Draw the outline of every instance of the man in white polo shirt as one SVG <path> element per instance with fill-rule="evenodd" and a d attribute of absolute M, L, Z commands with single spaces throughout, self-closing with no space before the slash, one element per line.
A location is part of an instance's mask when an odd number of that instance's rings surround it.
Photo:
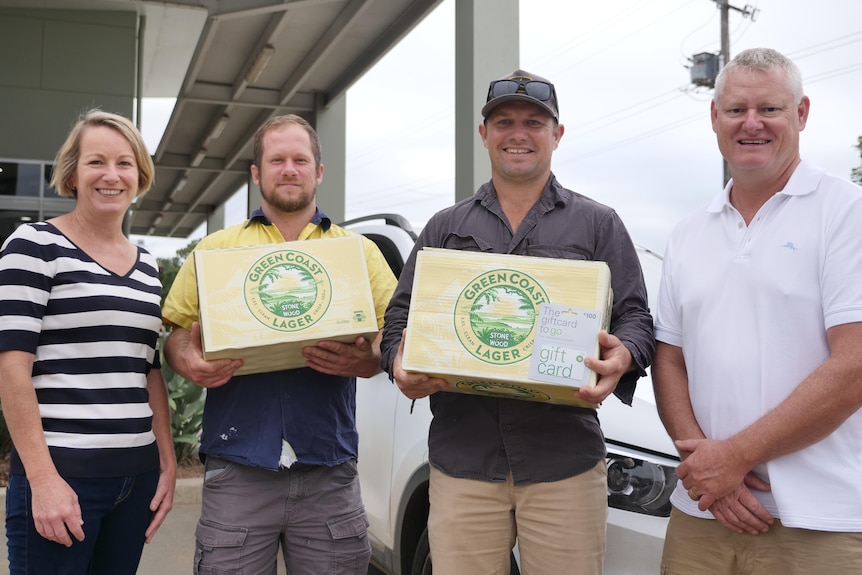
<path fill-rule="evenodd" d="M 800 158 L 799 137 L 807 122 L 810 102 L 803 94 L 800 70 L 774 49 L 754 49 L 741 52 L 719 75 L 711 108 L 712 125 L 733 179 L 705 210 L 692 215 L 675 227 L 666 252 L 656 324 L 657 352 L 652 373 L 660 414 L 682 457 L 664 551 L 662 574 L 862 574 L 862 353 L 862 188 L 827 174 Z"/>

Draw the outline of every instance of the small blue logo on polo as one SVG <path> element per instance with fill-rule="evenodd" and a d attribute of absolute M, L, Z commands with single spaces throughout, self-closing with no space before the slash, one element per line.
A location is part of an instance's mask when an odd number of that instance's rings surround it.
<path fill-rule="evenodd" d="M 786 248 L 794 252 L 798 250 L 798 249 L 794 244 L 794 243 L 789 241 L 784 244 L 780 247 Z"/>

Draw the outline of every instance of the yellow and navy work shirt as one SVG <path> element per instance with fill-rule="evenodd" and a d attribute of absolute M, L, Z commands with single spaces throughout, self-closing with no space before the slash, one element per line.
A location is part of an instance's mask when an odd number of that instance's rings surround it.
<path fill-rule="evenodd" d="M 355 423 L 355 377 L 328 376 L 307 367 L 272 372 L 235 376 L 224 386 L 208 389 L 204 413 L 200 452 L 246 465 L 274 470 L 278 469 L 283 439 L 291 444 L 301 464 L 334 466 L 358 457 L 358 436 Z M 248 221 L 211 234 L 201 240 L 195 249 L 214 249 L 278 243 L 286 241 L 276 227 L 258 208 Z M 165 321 L 190 331 L 194 321 L 198 321 L 198 299 L 193 257 L 183 263 L 162 310 Z M 385 310 L 395 286 L 395 279 L 382 254 L 371 240 L 362 238 L 378 323 L 382 326 Z M 354 233 L 332 224 L 325 214 L 318 210 L 300 234 L 299 240 L 312 240 L 347 236 Z"/>

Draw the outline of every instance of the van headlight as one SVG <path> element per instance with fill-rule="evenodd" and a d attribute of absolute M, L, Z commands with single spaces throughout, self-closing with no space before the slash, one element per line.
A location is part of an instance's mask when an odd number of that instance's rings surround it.
<path fill-rule="evenodd" d="M 631 457 L 625 457 L 610 455 L 607 460 L 608 482 L 608 503 L 610 507 L 656 516 L 669 516 L 671 508 L 670 497 L 677 483 L 675 468 Z"/>

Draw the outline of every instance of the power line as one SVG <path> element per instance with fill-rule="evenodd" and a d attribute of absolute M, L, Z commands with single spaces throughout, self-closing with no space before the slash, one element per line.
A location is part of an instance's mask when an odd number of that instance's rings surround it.
<path fill-rule="evenodd" d="M 695 35 L 698 32 L 711 24 L 715 17 L 715 12 L 712 12 L 709 18 L 702 24 L 691 31 L 688 35 L 684 37 L 680 43 L 681 48 L 680 53 L 680 57 L 686 62 L 690 61 L 690 57 L 684 52 L 682 47 L 688 39 Z M 707 48 L 705 46 L 692 52 L 696 53 L 706 51 Z M 684 66 L 686 64 L 680 63 Z M 712 45 L 713 43 L 708 44 Z"/>
<path fill-rule="evenodd" d="M 688 0 L 688 2 L 668 11 L 625 36 L 621 37 L 614 41 L 574 62 L 561 70 L 561 72 L 568 71 L 580 65 L 598 55 L 623 42 L 631 39 L 631 37 L 653 26 L 662 20 L 681 10 L 696 0 Z"/>
<path fill-rule="evenodd" d="M 612 29 L 621 22 L 631 17 L 642 8 L 644 4 L 650 4 L 655 0 L 641 0 L 640 5 L 622 9 L 610 18 L 606 18 L 604 22 L 592 26 L 592 33 L 582 36 L 576 36 L 576 38 L 560 46 L 557 52 L 567 52 L 587 43 L 597 36 L 604 35 L 605 31 Z"/>
<path fill-rule="evenodd" d="M 419 122 L 405 123 L 396 131 L 386 135 L 381 139 L 386 140 L 398 140 L 402 142 L 405 147 L 410 140 L 417 141 L 427 137 L 423 131 L 428 126 L 439 124 L 443 120 L 447 118 L 454 119 L 454 110 L 446 107 L 437 109 L 427 116 L 423 117 Z M 364 163 L 366 158 L 378 156 L 380 147 L 379 140 L 378 141 L 370 142 L 365 146 L 351 153 L 350 164 Z"/>
<path fill-rule="evenodd" d="M 792 57 L 796 60 L 801 59 L 845 46 L 854 43 L 862 41 L 862 31 L 860 31 L 817 44 L 788 53 L 788 57 Z M 836 42 L 843 42 L 835 46 L 824 47 Z M 823 47 L 820 51 L 815 49 Z"/>
<path fill-rule="evenodd" d="M 677 98 L 687 86 L 683 85 L 633 105 L 625 107 L 580 125 L 573 126 L 572 129 L 580 135 L 598 130 L 654 109 L 654 107 L 660 105 L 670 102 Z M 621 116 L 612 120 L 608 120 L 617 116 Z M 638 109 L 643 108 L 649 105 L 648 109 Z M 627 114 L 623 116 L 619 115 Z"/>
<path fill-rule="evenodd" d="M 646 112 L 654 112 L 656 107 L 674 101 L 679 95 L 689 93 L 678 87 L 616 110 L 583 124 L 569 128 L 578 136 L 593 132 L 635 117 Z M 600 148 L 566 158 L 560 158 L 563 164 L 578 161 L 616 150 L 678 128 L 705 117 L 702 112 L 655 129 L 648 130 Z M 432 198 L 435 193 L 424 190 L 451 180 L 451 178 L 419 178 L 411 182 L 385 187 L 375 193 L 375 200 L 384 202 L 390 198 L 410 193 Z M 862 41 L 862 32 L 856 32 L 788 53 L 798 59 L 808 57 Z M 603 32 L 610 26 L 630 17 L 649 2 L 643 1 L 626 14 L 620 13 L 605 21 L 609 25 L 596 27 L 592 34 L 564 45 L 567 49 L 578 46 Z M 816 74 L 805 79 L 806 85 L 861 71 L 862 63 L 858 63 Z M 422 126 L 444 120 L 445 112 L 438 111 L 421 121 Z M 570 65 L 567 70 L 580 64 L 621 41 L 616 39 L 612 44 L 593 53 Z M 372 144 L 362 150 L 358 158 L 362 160 L 376 153 L 376 145 Z M 417 124 L 413 125 L 395 133 L 416 132 Z M 644 30 L 665 17 L 663 16 L 638 30 Z M 675 12 L 695 1 L 691 0 L 670 13 Z M 557 49 L 558 54 L 567 50 Z"/>
<path fill-rule="evenodd" d="M 650 138 L 654 136 L 680 127 L 704 118 L 704 112 L 698 112 L 698 113 L 665 125 L 659 128 L 654 129 L 614 143 L 605 147 L 592 150 L 582 154 L 568 157 L 561 163 L 569 163 L 581 160 L 608 152 Z"/>
<path fill-rule="evenodd" d="M 859 71 L 862 71 L 862 62 L 861 62 L 826 72 L 824 72 L 810 76 L 804 79 L 804 84 L 810 84 Z"/>
<path fill-rule="evenodd" d="M 747 5 L 743 13 L 743 17 L 729 34 L 734 43 L 742 39 L 748 31 L 754 22 L 754 19 L 759 11 L 755 3 L 755 7 L 751 8 Z M 751 15 L 751 18 L 745 18 L 746 13 Z"/>
<path fill-rule="evenodd" d="M 568 157 L 561 163 L 565 164 L 582 160 L 591 157 L 613 151 L 619 148 L 648 139 L 659 134 L 681 127 L 704 117 L 704 113 L 699 113 L 655 129 L 645 131 L 629 138 L 615 142 L 607 146 L 593 150 L 589 152 Z M 804 78 L 804 84 L 808 85 L 840 76 L 862 71 L 862 62 L 857 63 Z M 643 113 L 646 109 L 632 114 L 625 119 Z M 595 130 L 578 131 L 577 135 L 581 135 Z M 626 110 L 619 110 L 613 114 L 621 113 Z M 617 122 L 615 121 L 605 125 Z"/>

